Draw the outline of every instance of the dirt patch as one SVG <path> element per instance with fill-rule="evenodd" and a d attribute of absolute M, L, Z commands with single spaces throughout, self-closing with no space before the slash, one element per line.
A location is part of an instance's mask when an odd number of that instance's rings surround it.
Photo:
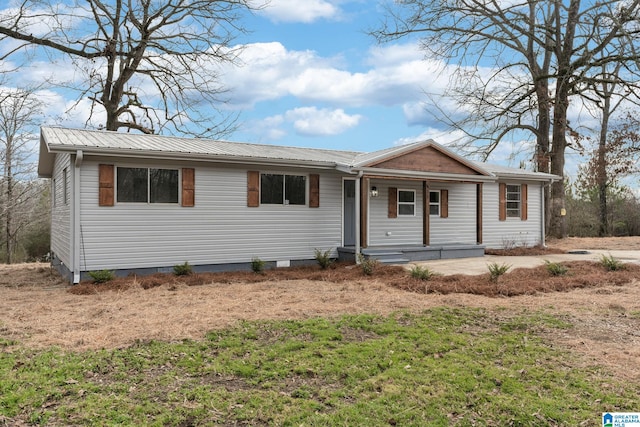
<path fill-rule="evenodd" d="M 40 348 L 54 345 L 74 350 L 127 347 L 137 342 L 154 339 L 162 340 L 201 339 L 209 331 L 231 325 L 239 320 L 298 319 L 368 313 L 384 315 L 401 310 L 416 312 L 439 306 L 484 308 L 499 313 L 545 312 L 562 315 L 574 327 L 543 332 L 552 343 L 582 355 L 575 363 L 605 365 L 621 377 L 640 380 L 640 282 L 629 278 L 619 281 L 606 274 L 607 280 L 575 287 L 568 291 L 552 287 L 551 292 L 529 291 L 515 297 L 496 292 L 493 296 L 414 290 L 410 293 L 403 287 L 411 280 L 405 271 L 399 279 L 395 269 L 385 269 L 372 277 L 364 276 L 358 268 L 343 266 L 324 272 L 318 269 L 307 277 L 291 277 L 300 272 L 295 269 L 279 270 L 279 274 L 288 274 L 287 280 L 273 272 L 262 275 L 247 272 L 242 276 L 229 275 L 217 283 L 202 275 L 166 281 L 167 276 L 150 276 L 146 278 L 127 278 L 106 292 L 95 292 L 95 284 L 91 294 L 76 294 L 82 288 L 65 286 L 46 264 L 0 267 L 0 348 L 11 352 L 11 340 L 32 347 Z M 579 249 L 640 249 L 640 238 L 624 238 L 621 244 L 616 237 L 605 247 L 604 241 L 572 240 L 572 247 L 563 241 L 562 250 Z M 549 280 L 539 270 L 523 272 L 528 278 L 515 280 L 520 284 Z M 554 249 L 561 246 L 553 242 Z"/>
<path fill-rule="evenodd" d="M 640 236 L 628 236 L 624 237 L 585 238 L 571 237 L 563 239 L 551 239 L 547 240 L 547 246 L 552 249 L 567 251 L 569 250 L 590 249 L 617 250 L 640 250 Z"/>

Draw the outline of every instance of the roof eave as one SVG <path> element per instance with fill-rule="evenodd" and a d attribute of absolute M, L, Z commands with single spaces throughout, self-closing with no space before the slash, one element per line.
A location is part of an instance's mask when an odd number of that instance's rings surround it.
<path fill-rule="evenodd" d="M 556 175 L 541 173 L 538 175 L 527 174 L 509 173 L 496 173 L 496 175 L 499 180 L 512 179 L 532 181 L 548 182 L 552 183 L 561 180 L 562 178 Z"/>
<path fill-rule="evenodd" d="M 406 170 L 387 169 L 371 167 L 352 168 L 352 170 L 356 172 L 362 171 L 366 175 L 382 176 L 390 178 L 403 178 L 445 181 L 453 181 L 458 182 L 462 181 L 467 182 L 492 182 L 496 181 L 496 177 L 493 175 L 478 175 L 426 172 Z"/>
<path fill-rule="evenodd" d="M 48 147 L 50 153 L 74 153 L 80 150 L 86 155 L 116 157 L 139 158 L 161 160 L 175 160 L 240 164 L 272 165 L 277 166 L 287 166 L 291 167 L 300 166 L 322 169 L 335 169 L 337 165 L 335 162 L 330 162 L 307 160 L 285 159 L 258 157 L 222 155 L 199 153 L 190 153 L 166 151 L 135 150 L 129 149 L 116 149 L 97 147 L 85 147 L 61 145 L 55 145 L 51 144 Z"/>

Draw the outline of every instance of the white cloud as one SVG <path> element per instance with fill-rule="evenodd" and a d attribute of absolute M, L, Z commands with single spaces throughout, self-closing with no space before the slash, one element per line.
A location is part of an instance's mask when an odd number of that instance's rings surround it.
<path fill-rule="evenodd" d="M 363 118 L 361 115 L 351 115 L 347 114 L 341 109 L 332 110 L 328 109 L 318 109 L 315 107 L 303 107 L 285 112 L 285 119 L 293 124 L 294 128 L 298 134 L 309 136 L 318 136 L 337 135 L 359 124 Z"/>
<path fill-rule="evenodd" d="M 270 140 L 272 141 L 280 139 L 287 135 L 287 131 L 283 128 L 291 126 L 298 135 L 311 136 L 330 136 L 340 134 L 360 124 L 364 117 L 357 114 L 353 115 L 347 114 L 343 109 L 319 109 L 316 107 L 302 107 L 286 111 L 285 113 L 272 116 L 245 124 L 244 130 L 258 135 L 260 140 Z"/>
<path fill-rule="evenodd" d="M 246 45 L 240 57 L 243 65 L 239 68 L 225 68 L 224 83 L 230 88 L 231 106 L 238 109 L 254 107 L 256 103 L 292 96 L 304 101 L 313 103 L 322 102 L 338 107 L 359 107 L 377 105 L 393 106 L 422 100 L 425 92 L 440 94 L 445 90 L 449 78 L 442 63 L 421 60 L 415 46 L 394 46 L 372 49 L 370 61 L 371 68 L 364 72 L 352 72 L 341 68 L 342 58 L 324 58 L 312 51 L 289 51 L 279 42 Z"/>
<path fill-rule="evenodd" d="M 342 12 L 338 6 L 333 2 L 325 0 L 270 0 L 267 6 L 260 12 L 274 22 L 295 22 L 310 23 L 322 19 L 335 20 L 340 18 Z"/>

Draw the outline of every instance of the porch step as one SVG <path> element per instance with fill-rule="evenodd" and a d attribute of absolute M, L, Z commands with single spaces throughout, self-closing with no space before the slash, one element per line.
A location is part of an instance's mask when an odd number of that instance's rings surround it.
<path fill-rule="evenodd" d="M 374 259 L 384 264 L 405 264 L 411 261 L 406 257 L 404 253 L 400 251 L 378 250 L 368 250 L 366 249 L 362 251 L 364 256 L 368 259 Z"/>

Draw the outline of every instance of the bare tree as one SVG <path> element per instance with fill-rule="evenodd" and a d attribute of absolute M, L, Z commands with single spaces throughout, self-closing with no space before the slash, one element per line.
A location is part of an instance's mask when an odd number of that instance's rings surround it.
<path fill-rule="evenodd" d="M 610 212 L 608 200 L 611 194 L 619 195 L 623 191 L 627 190 L 623 184 L 623 179 L 640 173 L 640 167 L 638 163 L 640 159 L 640 121 L 637 117 L 637 111 L 627 111 L 615 125 L 609 125 L 610 118 L 617 105 L 611 106 L 611 99 L 607 102 L 605 96 L 602 108 L 602 125 L 597 140 L 594 144 L 595 148 L 590 153 L 587 162 L 579 166 L 577 179 L 575 184 L 585 198 L 597 200 L 598 208 L 598 235 L 610 235 Z M 603 85 L 603 91 L 612 89 L 615 85 Z"/>
<path fill-rule="evenodd" d="M 476 139 L 487 141 L 486 152 L 490 152 L 507 135 L 514 132 L 531 132 L 536 138 L 535 159 L 537 170 L 564 176 L 565 152 L 571 143 L 572 128 L 567 119 L 570 98 L 580 92 L 585 78 L 606 63 L 624 63 L 634 68 L 639 56 L 636 50 L 640 0 L 585 2 L 578 0 L 525 0 L 507 1 L 447 0 L 403 0 L 387 7 L 387 21 L 371 33 L 382 42 L 410 36 L 421 37 L 421 47 L 432 57 L 460 64 L 461 74 L 452 82 L 471 81 L 469 73 L 480 83 L 465 92 L 457 91 L 458 99 L 465 98 L 472 106 L 470 114 L 458 124 Z M 563 180 L 553 183 L 548 205 L 549 234 L 559 237 L 567 235 L 564 217 L 564 184 Z M 481 64 L 494 70 L 487 77 L 481 74 Z M 630 49 L 614 49 L 625 44 Z"/>
<path fill-rule="evenodd" d="M 12 263 L 19 233 L 29 224 L 30 200 L 35 198 L 33 177 L 34 169 L 34 162 L 30 157 L 33 151 L 30 145 L 37 137 L 37 120 L 40 116 L 40 104 L 32 89 L 3 89 L 0 93 L 0 156 L 2 171 L 2 208 L 1 215 L 3 226 L 4 243 L 7 263 Z"/>
<path fill-rule="evenodd" d="M 76 72 L 84 76 L 83 81 L 72 86 L 79 91 L 78 102 L 86 96 L 92 101 L 91 116 L 95 115 L 97 109 L 103 109 L 106 117 L 102 126 L 108 130 L 131 129 L 147 133 L 157 133 L 168 127 L 175 131 L 203 136 L 219 136 L 232 130 L 235 119 L 220 112 L 225 90 L 220 84 L 218 72 L 220 63 L 234 63 L 238 52 L 231 45 L 234 36 L 245 30 L 239 24 L 240 13 L 256 9 L 254 0 L 170 0 L 164 1 L 142 0 L 72 0 L 68 2 L 51 2 L 39 0 L 22 0 L 16 8 L 7 10 L 0 18 L 0 40 L 20 41 L 23 49 L 44 49 L 52 59 L 62 58 L 72 64 Z M 57 81 L 60 86 L 70 82 Z"/>

